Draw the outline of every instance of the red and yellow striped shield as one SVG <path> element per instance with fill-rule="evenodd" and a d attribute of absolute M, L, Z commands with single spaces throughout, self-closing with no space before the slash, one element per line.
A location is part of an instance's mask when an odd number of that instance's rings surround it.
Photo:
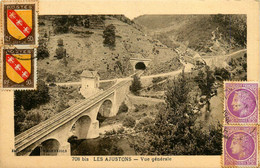
<path fill-rule="evenodd" d="M 9 79 L 16 83 L 21 83 L 28 79 L 31 73 L 31 54 L 16 54 L 10 55 L 12 54 L 6 54 L 6 74 Z"/>
<path fill-rule="evenodd" d="M 21 40 L 29 36 L 32 30 L 32 10 L 30 9 L 26 9 L 18 10 L 20 9 L 16 9 L 14 10 L 7 10 L 7 29 L 10 35 L 19 40 Z"/>

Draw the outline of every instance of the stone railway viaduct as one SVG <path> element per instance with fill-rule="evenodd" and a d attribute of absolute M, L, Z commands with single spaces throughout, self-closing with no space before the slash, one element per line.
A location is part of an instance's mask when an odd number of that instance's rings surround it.
<path fill-rule="evenodd" d="M 35 152 L 41 155 L 70 155 L 70 144 L 68 140 L 72 135 L 76 136 L 80 139 L 86 139 L 95 138 L 99 136 L 99 122 L 97 118 L 98 113 L 103 103 L 109 101 L 112 105 L 110 109 L 110 113 L 102 114 L 105 117 L 109 117 L 114 116 L 117 114 L 119 107 L 126 97 L 126 95 L 129 91 L 129 87 L 131 83 L 132 78 L 129 78 L 129 80 L 120 81 L 105 91 L 101 91 L 94 95 L 73 106 L 72 106 L 39 124 L 20 134 L 15 137 L 15 141 L 16 155 L 33 155 Z"/>
<path fill-rule="evenodd" d="M 16 136 L 15 137 L 15 151 L 16 155 L 26 155 L 24 156 L 33 155 L 71 155 L 71 149 L 70 144 L 68 141 L 70 137 L 75 136 L 79 139 L 88 139 L 97 138 L 99 135 L 99 122 L 97 119 L 99 112 L 102 117 L 111 117 L 116 115 L 119 109 L 119 107 L 126 98 L 126 96 L 129 92 L 129 86 L 131 85 L 132 77 L 135 74 L 139 76 L 141 75 L 143 71 L 149 64 L 150 60 L 148 59 L 133 58 L 130 61 L 135 70 L 134 74 L 127 78 L 122 79 L 118 79 L 116 83 L 111 87 L 104 91 L 100 90 L 84 100 L 70 107 L 50 118 Z M 109 103 L 111 105 L 110 109 L 106 110 L 106 114 L 101 106 L 106 103 Z M 85 85 L 80 82 L 75 82 L 71 84 L 77 84 Z"/>

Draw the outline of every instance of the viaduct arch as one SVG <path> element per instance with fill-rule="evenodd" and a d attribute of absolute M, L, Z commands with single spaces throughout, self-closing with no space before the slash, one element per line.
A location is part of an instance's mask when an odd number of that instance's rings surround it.
<path fill-rule="evenodd" d="M 49 139 L 45 141 L 41 143 L 41 144 L 34 148 L 30 154 L 30 156 L 41 156 L 39 155 L 48 156 L 53 156 L 57 155 L 60 145 L 61 144 L 57 141 L 59 140 L 53 139 Z"/>
<path fill-rule="evenodd" d="M 129 87 L 132 79 L 131 78 L 128 80 L 120 81 L 105 91 L 101 91 L 74 105 L 39 124 L 20 134 L 15 137 L 15 141 L 16 155 L 26 155 L 24 156 L 33 155 L 70 155 L 70 144 L 68 141 L 70 137 L 75 136 L 79 139 L 88 139 L 95 138 L 99 136 L 99 122 L 97 119 L 98 113 L 101 113 L 103 116 L 108 117 L 114 116 L 117 114 L 119 107 L 125 99 L 129 91 Z M 46 150 L 47 148 L 52 150 Z M 106 106 L 101 106 L 105 104 Z"/>

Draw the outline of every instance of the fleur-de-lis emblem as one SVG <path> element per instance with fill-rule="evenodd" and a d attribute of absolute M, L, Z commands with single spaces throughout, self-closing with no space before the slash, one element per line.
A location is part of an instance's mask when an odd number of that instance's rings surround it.
<path fill-rule="evenodd" d="M 28 33 L 29 33 L 29 28 L 27 27 L 25 27 L 23 31 L 23 32 Z"/>
<path fill-rule="evenodd" d="M 28 72 L 24 71 L 22 74 L 23 79 L 24 78 L 28 78 L 28 74 L 29 76 Z"/>
<path fill-rule="evenodd" d="M 20 71 L 21 70 L 21 66 L 22 65 L 18 64 L 15 66 L 15 70 L 19 70 Z"/>
<path fill-rule="evenodd" d="M 11 56 L 8 60 L 9 63 L 14 63 L 14 58 L 12 57 Z"/>
<path fill-rule="evenodd" d="M 15 19 L 16 17 L 14 12 L 12 12 L 9 16 L 10 18 Z"/>
<path fill-rule="evenodd" d="M 16 25 L 22 25 L 22 20 L 20 18 L 16 23 Z"/>

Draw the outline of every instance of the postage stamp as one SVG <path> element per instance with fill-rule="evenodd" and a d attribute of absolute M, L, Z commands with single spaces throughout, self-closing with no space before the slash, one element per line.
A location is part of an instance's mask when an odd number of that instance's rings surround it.
<path fill-rule="evenodd" d="M 3 89 L 11 89 L 9 88 L 16 89 L 31 89 L 35 88 L 35 71 L 36 73 L 35 64 L 36 64 L 35 57 L 35 49 L 3 49 L 2 66 L 2 85 Z"/>
<path fill-rule="evenodd" d="M 225 166 L 255 166 L 259 163 L 257 163 L 258 148 L 257 143 L 258 139 L 257 134 L 257 126 L 224 126 L 223 141 L 223 157 L 224 155 L 223 164 Z"/>
<path fill-rule="evenodd" d="M 225 123 L 228 124 L 257 124 L 258 122 L 258 91 L 258 83 L 256 82 L 225 82 L 224 86 L 225 98 L 224 96 L 225 112 Z"/>
<path fill-rule="evenodd" d="M 36 4 L 34 3 L 27 4 L 26 2 L 27 1 L 14 4 L 10 2 L 6 1 L 4 1 L 2 7 L 3 25 L 4 45 L 36 45 L 37 43 L 37 32 L 36 27 L 37 29 L 37 23 Z"/>

